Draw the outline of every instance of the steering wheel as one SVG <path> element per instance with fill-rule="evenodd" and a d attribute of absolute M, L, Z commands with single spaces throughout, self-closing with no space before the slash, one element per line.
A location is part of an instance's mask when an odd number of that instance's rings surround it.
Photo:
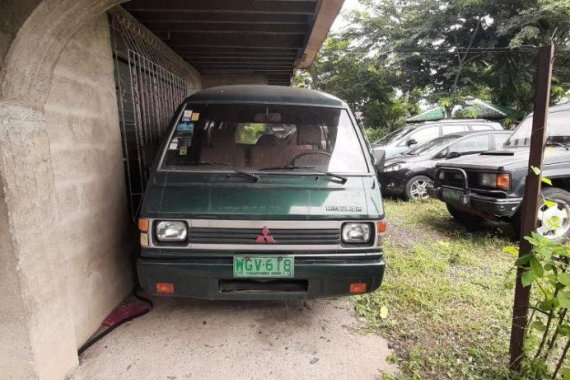
<path fill-rule="evenodd" d="M 291 160 L 288 164 L 288 166 L 294 166 L 294 162 L 300 158 L 310 155 L 324 155 L 328 157 L 329 157 L 333 156 L 329 153 L 324 151 L 315 151 L 313 152 L 306 152 L 299 154 L 292 159 Z"/>

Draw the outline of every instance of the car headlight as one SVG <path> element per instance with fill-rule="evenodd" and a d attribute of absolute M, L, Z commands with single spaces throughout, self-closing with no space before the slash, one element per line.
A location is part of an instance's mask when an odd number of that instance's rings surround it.
<path fill-rule="evenodd" d="M 482 173 L 480 177 L 480 185 L 487 187 L 496 187 L 497 174 L 486 173 Z"/>
<path fill-rule="evenodd" d="M 369 223 L 345 223 L 342 227 L 342 233 L 341 231 L 342 238 L 342 242 L 347 243 L 357 243 L 361 244 L 370 242 L 371 238 L 372 228 Z"/>
<path fill-rule="evenodd" d="M 384 171 L 387 172 L 398 171 L 402 169 L 402 164 L 398 163 L 393 163 L 395 164 L 390 164 L 384 167 Z"/>
<path fill-rule="evenodd" d="M 165 242 L 178 242 L 186 240 L 187 234 L 187 227 L 185 222 L 179 221 L 161 221 L 156 224 L 156 236 L 158 241 Z"/>
<path fill-rule="evenodd" d="M 484 187 L 495 188 L 503 190 L 509 190 L 511 186 L 510 175 L 506 173 L 502 173 L 498 174 L 494 173 L 481 173 L 479 179 L 479 184 Z"/>

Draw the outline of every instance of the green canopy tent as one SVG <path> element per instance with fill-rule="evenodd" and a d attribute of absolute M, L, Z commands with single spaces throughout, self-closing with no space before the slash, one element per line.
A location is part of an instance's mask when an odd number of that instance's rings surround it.
<path fill-rule="evenodd" d="M 462 105 L 455 106 L 452 114 L 452 118 L 472 118 L 492 120 L 501 120 L 509 117 L 517 119 L 521 119 L 525 116 L 524 112 L 518 111 L 511 108 L 494 104 L 490 102 L 475 98 L 467 98 L 462 103 Z M 444 107 L 436 107 L 427 110 L 406 120 L 408 123 L 432 121 L 442 120 L 448 118 L 446 110 Z"/>
<path fill-rule="evenodd" d="M 509 117 L 519 119 L 523 118 L 525 116 L 525 112 L 518 111 L 511 108 L 494 104 L 490 102 L 475 98 L 467 99 L 464 106 L 459 112 L 464 115 L 467 114 L 475 115 L 476 118 L 479 118 L 491 120 L 500 120 Z"/>
<path fill-rule="evenodd" d="M 441 120 L 446 118 L 446 111 L 444 107 L 437 107 L 425 111 L 419 114 L 405 120 L 410 123 L 418 122 L 433 121 Z"/>

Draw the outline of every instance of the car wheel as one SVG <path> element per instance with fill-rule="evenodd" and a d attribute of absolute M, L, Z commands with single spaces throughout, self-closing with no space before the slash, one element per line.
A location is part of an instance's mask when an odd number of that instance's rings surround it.
<path fill-rule="evenodd" d="M 419 175 L 412 178 L 408 181 L 405 187 L 404 194 L 405 200 L 425 200 L 429 199 L 429 195 L 427 191 L 427 186 L 434 182 L 428 177 L 423 175 Z"/>
<path fill-rule="evenodd" d="M 449 212 L 452 216 L 454 220 L 468 229 L 475 229 L 481 226 L 483 220 L 482 218 L 460 210 L 457 208 L 446 203 L 447 208 Z"/>
<path fill-rule="evenodd" d="M 554 187 L 548 187 L 543 189 L 542 194 L 543 198 L 557 203 L 557 205 L 550 208 L 542 203 L 537 214 L 537 233 L 551 240 L 558 242 L 562 242 L 567 241 L 570 237 L 570 192 Z M 515 229 L 520 232 L 521 224 L 521 216 L 522 212 L 519 212 L 517 218 L 514 222 Z"/>

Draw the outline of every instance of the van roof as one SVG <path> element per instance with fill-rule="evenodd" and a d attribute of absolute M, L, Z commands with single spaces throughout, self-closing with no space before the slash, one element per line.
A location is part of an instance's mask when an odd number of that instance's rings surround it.
<path fill-rule="evenodd" d="M 232 103 L 241 104 L 245 103 L 266 104 L 280 104 L 295 105 L 318 106 L 341 108 L 347 108 L 346 104 L 339 99 L 329 94 L 318 91 L 306 89 L 281 86 L 261 85 L 235 85 L 231 86 L 226 86 L 214 87 L 199 91 L 186 98 L 186 102 L 193 103 Z"/>

